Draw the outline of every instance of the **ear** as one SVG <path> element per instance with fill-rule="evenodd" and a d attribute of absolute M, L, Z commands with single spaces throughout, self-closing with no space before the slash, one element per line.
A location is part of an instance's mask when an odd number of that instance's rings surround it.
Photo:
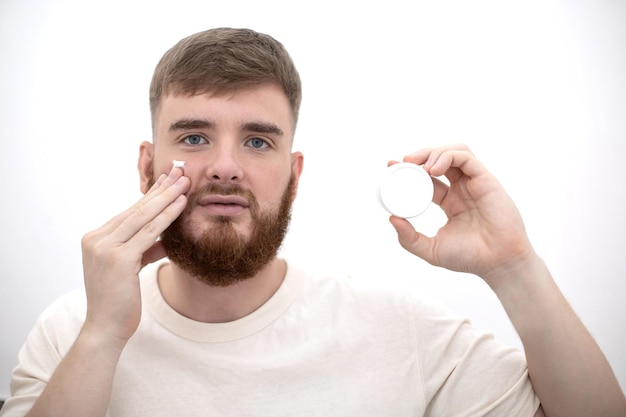
<path fill-rule="evenodd" d="M 151 185 L 150 182 L 155 180 L 157 180 L 153 178 L 153 164 L 154 146 L 151 142 L 143 141 L 140 146 L 138 163 L 137 167 L 139 172 L 140 178 L 140 189 L 143 194 L 147 193 Z"/>
<path fill-rule="evenodd" d="M 295 200 L 297 193 L 300 175 L 302 175 L 304 155 L 300 152 L 293 152 L 291 155 L 291 160 L 292 176 L 294 180 L 294 186 L 292 198 L 292 201 Z"/>

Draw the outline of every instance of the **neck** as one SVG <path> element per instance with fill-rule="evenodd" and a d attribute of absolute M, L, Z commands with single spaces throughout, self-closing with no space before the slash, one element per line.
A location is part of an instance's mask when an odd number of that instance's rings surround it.
<path fill-rule="evenodd" d="M 286 262 L 276 258 L 270 262 L 254 276 L 226 287 L 211 286 L 202 282 L 195 277 L 188 274 L 172 263 L 167 264 L 160 269 L 158 275 L 158 284 L 165 300 L 170 306 L 180 314 L 193 320 L 208 323 L 222 323 L 236 320 L 248 315 L 256 310 L 271 298 L 281 285 L 286 273 Z"/>

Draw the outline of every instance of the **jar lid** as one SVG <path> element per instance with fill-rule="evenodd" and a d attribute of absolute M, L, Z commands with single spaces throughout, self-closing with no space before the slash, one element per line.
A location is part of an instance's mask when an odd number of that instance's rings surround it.
<path fill-rule="evenodd" d="M 378 186 L 378 199 L 380 203 L 388 212 L 397 217 L 406 218 L 416 217 L 425 211 L 432 201 L 434 191 L 434 187 L 432 179 L 428 173 L 420 166 L 416 164 L 403 162 L 389 166 L 383 174 Z"/>

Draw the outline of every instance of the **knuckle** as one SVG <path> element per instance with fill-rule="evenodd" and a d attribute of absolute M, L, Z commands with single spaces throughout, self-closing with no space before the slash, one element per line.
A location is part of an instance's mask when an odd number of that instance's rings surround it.
<path fill-rule="evenodd" d="M 97 244 L 100 235 L 96 229 L 95 231 L 91 231 L 85 234 L 81 239 L 81 247 L 84 251 L 85 250 L 92 248 Z"/>
<path fill-rule="evenodd" d="M 146 215 L 146 207 L 143 201 L 139 201 L 130 209 L 132 215 L 140 218 L 144 218 Z"/>
<path fill-rule="evenodd" d="M 157 233 L 158 233 L 156 228 L 153 222 L 149 222 L 142 227 L 142 231 L 146 234 L 151 235 Z"/>

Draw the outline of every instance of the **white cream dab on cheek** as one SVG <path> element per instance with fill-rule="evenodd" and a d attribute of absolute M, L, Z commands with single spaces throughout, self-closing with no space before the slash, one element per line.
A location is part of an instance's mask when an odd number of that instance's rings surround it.
<path fill-rule="evenodd" d="M 173 167 L 177 167 L 182 169 L 183 171 L 185 166 L 185 161 L 179 160 L 173 160 Z"/>

